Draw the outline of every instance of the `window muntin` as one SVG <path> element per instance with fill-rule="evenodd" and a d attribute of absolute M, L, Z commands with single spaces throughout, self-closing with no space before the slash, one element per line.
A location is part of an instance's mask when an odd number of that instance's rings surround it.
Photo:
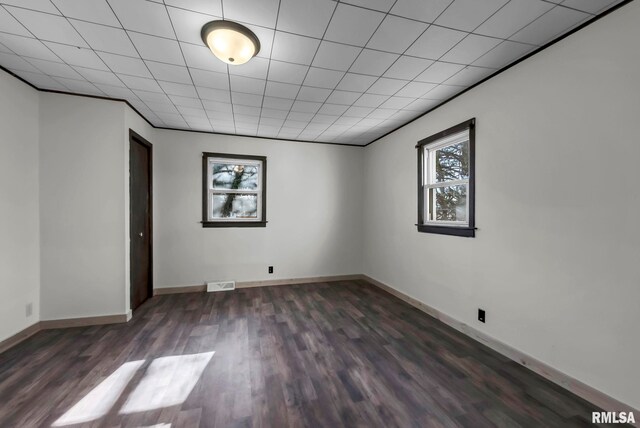
<path fill-rule="evenodd" d="M 203 200 L 203 223 L 207 227 L 240 225 L 238 226 L 264 226 L 266 222 L 265 216 L 266 174 L 266 158 L 258 156 L 232 155 L 222 154 L 204 153 L 203 172 L 204 188 L 205 194 Z"/>

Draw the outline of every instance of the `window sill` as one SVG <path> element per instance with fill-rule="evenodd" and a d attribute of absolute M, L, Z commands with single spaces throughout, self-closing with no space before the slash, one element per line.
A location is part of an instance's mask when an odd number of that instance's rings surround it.
<path fill-rule="evenodd" d="M 203 228 L 222 228 L 245 227 L 266 227 L 267 221 L 242 221 L 244 222 L 236 221 L 238 222 L 231 221 L 217 222 L 203 221 L 202 224 Z"/>
<path fill-rule="evenodd" d="M 439 226 L 420 224 L 416 224 L 418 232 L 438 234 L 455 236 L 468 237 L 472 238 L 475 237 L 475 227 L 466 227 L 444 226 Z"/>

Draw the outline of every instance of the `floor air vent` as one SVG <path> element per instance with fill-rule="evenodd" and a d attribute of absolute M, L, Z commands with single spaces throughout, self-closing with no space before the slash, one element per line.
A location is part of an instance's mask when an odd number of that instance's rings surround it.
<path fill-rule="evenodd" d="M 207 285 L 207 292 L 212 292 L 227 291 L 234 290 L 235 288 L 235 281 L 223 281 L 221 282 L 208 282 Z"/>

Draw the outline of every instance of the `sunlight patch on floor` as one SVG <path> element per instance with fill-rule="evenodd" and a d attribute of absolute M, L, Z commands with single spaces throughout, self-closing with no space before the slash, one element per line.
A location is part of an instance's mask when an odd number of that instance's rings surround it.
<path fill-rule="evenodd" d="M 139 383 L 128 396 L 118 414 L 129 414 L 149 411 L 182 404 L 186 400 L 200 378 L 215 352 L 209 352 L 196 354 L 161 357 L 152 360 Z M 97 420 L 108 414 L 121 397 L 124 391 L 139 370 L 143 367 L 145 360 L 126 362 L 82 398 L 70 409 L 52 424 L 52 427 L 61 427 L 89 422 Z M 150 426 L 145 428 L 170 428 L 171 424 L 164 423 Z"/>

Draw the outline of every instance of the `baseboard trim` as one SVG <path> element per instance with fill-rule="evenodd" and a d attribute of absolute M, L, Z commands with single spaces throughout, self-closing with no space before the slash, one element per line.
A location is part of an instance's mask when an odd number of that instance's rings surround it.
<path fill-rule="evenodd" d="M 38 322 L 22 330 L 1 342 L 0 343 L 0 354 L 24 341 L 40 331 L 44 330 L 64 328 L 83 327 L 108 324 L 127 323 L 131 318 L 132 314 L 130 310 L 127 314 L 110 315 L 104 316 L 76 318 L 52 320 L 46 320 Z"/>
<path fill-rule="evenodd" d="M 490 336 L 406 294 L 384 283 L 366 275 L 360 275 L 361 279 L 389 293 L 468 336 L 547 379 L 602 409 L 606 411 L 627 412 L 633 411 L 635 415 L 640 415 L 640 411 L 552 367 Z"/>
<path fill-rule="evenodd" d="M 350 275 L 341 275 L 316 277 L 296 278 L 269 280 L 236 282 L 236 289 L 272 286 L 317 283 L 342 281 L 363 279 L 362 275 L 358 274 L 352 274 Z M 172 294 L 193 293 L 206 292 L 206 285 L 192 285 L 190 286 L 183 286 L 154 288 L 153 296 Z"/>
<path fill-rule="evenodd" d="M 40 322 L 41 330 L 63 328 L 84 327 L 89 326 L 110 324 L 125 323 L 129 321 L 129 314 L 118 314 L 116 315 L 111 315 L 91 317 L 73 318 L 68 319 L 46 320 Z"/>
<path fill-rule="evenodd" d="M 0 342 L 0 354 L 9 349 L 17 345 L 35 334 L 41 330 L 40 324 L 41 323 L 37 322 L 33 324 L 4 340 Z"/>

